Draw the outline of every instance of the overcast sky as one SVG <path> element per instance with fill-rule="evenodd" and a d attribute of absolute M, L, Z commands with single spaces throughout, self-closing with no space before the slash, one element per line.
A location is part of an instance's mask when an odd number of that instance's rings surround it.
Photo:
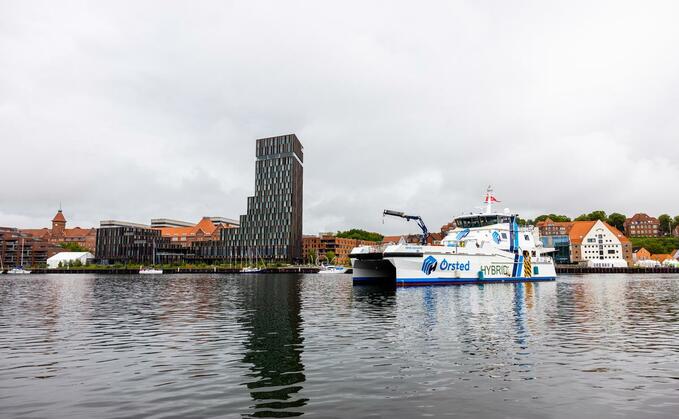
<path fill-rule="evenodd" d="M 679 3 L 675 1 L 461 2 L 186 1 L 45 2 L 0 0 L 0 226 L 46 227 L 61 201 L 70 226 L 94 226 L 106 218 L 149 223 L 150 218 L 166 217 L 196 221 L 205 214 L 238 218 L 254 190 L 254 139 L 295 132 L 305 147 L 304 232 L 312 233 L 357 227 L 391 234 L 418 230 L 396 219 L 382 222 L 381 211 L 386 207 L 420 214 L 434 231 L 460 212 L 474 210 L 490 183 L 503 205 L 527 218 L 549 211 L 573 216 L 593 210 L 679 214 Z"/>

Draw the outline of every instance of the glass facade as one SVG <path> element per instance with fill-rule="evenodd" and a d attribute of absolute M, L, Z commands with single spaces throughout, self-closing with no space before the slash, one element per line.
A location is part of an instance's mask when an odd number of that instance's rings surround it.
<path fill-rule="evenodd" d="M 295 134 L 258 139 L 256 145 L 255 194 L 247 199 L 247 213 L 240 216 L 240 227 L 222 230 L 222 257 L 229 259 L 251 259 L 300 261 L 302 257 L 302 207 L 303 185 L 303 148 Z"/>

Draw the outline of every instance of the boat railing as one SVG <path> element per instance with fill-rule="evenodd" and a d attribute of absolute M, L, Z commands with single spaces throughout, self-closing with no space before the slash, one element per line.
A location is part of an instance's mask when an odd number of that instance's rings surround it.
<path fill-rule="evenodd" d="M 388 246 L 393 245 L 390 243 L 384 243 L 386 244 L 370 245 L 366 245 L 360 246 L 356 249 L 360 249 L 360 251 L 358 252 L 353 252 L 352 250 L 352 253 L 383 253 Z"/>

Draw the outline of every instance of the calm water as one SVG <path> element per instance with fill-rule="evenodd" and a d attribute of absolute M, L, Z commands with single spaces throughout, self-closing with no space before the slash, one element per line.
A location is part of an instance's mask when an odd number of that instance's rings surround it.
<path fill-rule="evenodd" d="M 33 275 L 25 277 L 0 276 L 0 416 L 11 417 L 284 417 L 301 415 L 319 417 L 416 417 L 420 416 L 541 417 L 676 417 L 679 407 L 679 276 L 570 276 L 553 283 L 391 289 L 352 286 L 349 275 L 162 276 L 158 277 L 75 275 Z"/>

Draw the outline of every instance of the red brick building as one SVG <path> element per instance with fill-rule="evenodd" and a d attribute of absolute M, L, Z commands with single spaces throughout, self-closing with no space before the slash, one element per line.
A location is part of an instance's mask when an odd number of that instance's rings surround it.
<path fill-rule="evenodd" d="M 657 218 L 651 217 L 644 213 L 636 213 L 631 218 L 627 218 L 624 223 L 624 231 L 626 236 L 631 237 L 656 237 L 660 236 L 659 228 L 660 224 Z"/>
<path fill-rule="evenodd" d="M 537 224 L 541 237 L 548 236 L 564 236 L 568 234 L 574 222 L 557 222 L 548 218 L 543 221 L 539 221 Z"/>
<path fill-rule="evenodd" d="M 82 228 L 78 227 L 72 228 L 66 228 L 67 221 L 60 208 L 52 220 L 52 228 L 34 229 L 22 229 L 21 232 L 46 241 L 47 242 L 58 245 L 62 243 L 76 243 L 89 251 L 93 253 L 96 249 L 96 228 Z"/>
<path fill-rule="evenodd" d="M 172 244 L 178 244 L 184 247 L 190 247 L 191 243 L 214 240 L 220 240 L 221 229 L 237 227 L 236 225 L 222 222 L 215 222 L 209 217 L 203 217 L 197 224 L 191 227 L 165 227 L 153 228 L 161 231 L 161 236 L 169 238 Z"/>
<path fill-rule="evenodd" d="M 303 236 L 303 256 L 306 263 L 325 262 L 331 263 L 327 259 L 327 253 L 331 251 L 335 254 L 335 258 L 334 263 L 339 264 L 349 264 L 349 255 L 353 248 L 363 245 L 373 245 L 378 244 L 375 242 L 337 237 L 331 233 L 321 233 L 317 236 Z M 315 254 L 316 260 L 311 260 L 310 254 Z"/>
<path fill-rule="evenodd" d="M 382 244 L 397 244 L 403 239 L 405 243 L 412 244 L 420 244 L 422 235 L 417 234 L 410 234 L 408 235 L 386 236 L 382 239 Z M 447 233 L 429 233 L 427 240 L 427 245 L 440 245 L 442 240 Z"/>
<path fill-rule="evenodd" d="M 34 237 L 15 228 L 0 227 L 0 265 L 6 270 L 16 266 L 33 267 L 37 267 L 46 264 L 46 259 L 63 250 L 58 246 L 40 238 Z"/>

